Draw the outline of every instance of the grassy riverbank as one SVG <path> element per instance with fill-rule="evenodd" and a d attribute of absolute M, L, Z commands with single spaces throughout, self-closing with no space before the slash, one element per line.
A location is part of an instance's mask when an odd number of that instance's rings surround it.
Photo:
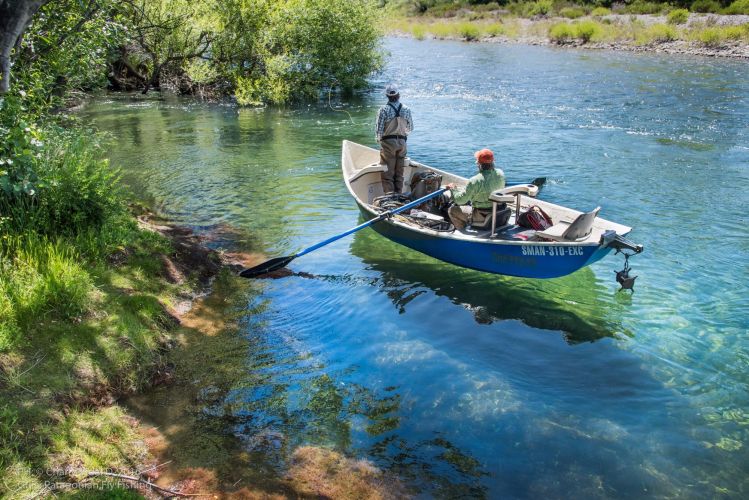
<path fill-rule="evenodd" d="M 411 36 L 417 39 L 433 38 L 510 43 L 547 44 L 640 51 L 644 50 L 744 58 L 749 58 L 749 16 L 691 13 L 684 8 L 650 14 L 615 12 L 605 8 L 585 8 L 576 6 L 524 17 L 505 9 L 485 10 L 473 10 L 469 8 L 448 12 L 448 17 L 433 15 L 428 11 L 422 15 L 404 15 L 402 11 L 393 13 L 388 24 L 391 34 Z"/>

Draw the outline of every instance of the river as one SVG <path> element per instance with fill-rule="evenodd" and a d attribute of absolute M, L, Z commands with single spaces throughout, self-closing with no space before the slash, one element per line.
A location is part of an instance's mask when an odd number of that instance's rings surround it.
<path fill-rule="evenodd" d="M 263 252 L 269 256 L 287 255 L 357 224 L 360 216 L 340 177 L 340 145 L 343 138 L 373 146 L 373 121 L 385 82 L 399 82 L 404 103 L 412 108 L 416 128 L 409 140 L 410 157 L 469 177 L 473 172 L 472 151 L 491 147 L 510 181 L 549 176 L 541 197 L 582 210 L 602 206 L 601 217 L 635 227 L 631 238 L 645 245 L 645 252 L 631 260 L 637 278 L 636 293 L 618 292 L 613 270 L 622 268 L 622 256 L 611 256 L 570 276 L 552 280 L 525 280 L 484 274 L 442 263 L 383 239 L 370 228 L 292 262 L 292 270 L 312 274 L 249 282 L 240 292 L 244 310 L 241 333 L 252 347 L 242 356 L 247 376 L 199 412 L 204 421 L 219 411 L 233 416 L 223 429 L 273 473 L 282 474 L 291 450 L 302 444 L 324 445 L 371 460 L 426 496 L 519 497 L 745 497 L 749 484 L 749 229 L 745 208 L 749 203 L 749 67 L 746 62 L 689 57 L 387 38 L 387 67 L 370 92 L 355 97 L 315 103 L 281 108 L 245 109 L 170 97 L 111 96 L 94 101 L 82 115 L 115 138 L 110 157 L 138 196 L 175 221 L 202 231 L 229 225 L 237 231 L 216 245 Z"/>

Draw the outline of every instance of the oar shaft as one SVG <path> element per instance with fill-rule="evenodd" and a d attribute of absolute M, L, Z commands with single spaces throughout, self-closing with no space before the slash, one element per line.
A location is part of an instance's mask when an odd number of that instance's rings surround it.
<path fill-rule="evenodd" d="M 383 213 L 372 219 L 344 232 L 329 238 L 323 241 L 309 247 L 301 251 L 293 257 L 296 258 L 311 252 L 344 237 L 374 224 L 386 218 L 414 207 L 418 206 L 431 199 L 444 193 L 447 189 L 442 188 L 421 198 L 402 206 Z"/>

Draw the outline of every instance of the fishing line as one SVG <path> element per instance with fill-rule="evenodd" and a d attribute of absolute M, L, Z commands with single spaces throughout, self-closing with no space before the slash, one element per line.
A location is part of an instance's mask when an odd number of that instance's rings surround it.
<path fill-rule="evenodd" d="M 331 101 L 332 90 L 332 86 L 333 85 L 329 86 L 329 94 L 328 96 L 329 106 L 331 110 L 339 112 L 343 112 L 347 114 L 353 126 L 355 123 L 352 117 L 348 111 L 344 109 L 338 109 L 333 107 Z"/>

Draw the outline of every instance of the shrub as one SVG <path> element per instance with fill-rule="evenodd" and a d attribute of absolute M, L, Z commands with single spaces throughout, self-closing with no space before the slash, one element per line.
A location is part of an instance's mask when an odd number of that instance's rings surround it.
<path fill-rule="evenodd" d="M 579 23 L 576 27 L 576 36 L 580 39 L 587 43 L 588 42 L 595 37 L 600 34 L 601 30 L 600 26 L 594 21 L 588 20 Z"/>
<path fill-rule="evenodd" d="M 580 8 L 576 7 L 565 7 L 559 11 L 560 16 L 571 19 L 576 19 L 585 15 L 585 11 Z"/>
<path fill-rule="evenodd" d="M 670 24 L 683 24 L 687 22 L 689 18 L 689 11 L 685 9 L 676 9 L 672 11 L 667 15 L 667 22 Z"/>
<path fill-rule="evenodd" d="M 571 24 L 567 23 L 559 23 L 552 26 L 549 31 L 549 38 L 553 41 L 560 43 L 575 38 L 576 34 L 575 28 Z"/>
<path fill-rule="evenodd" d="M 412 33 L 414 37 L 418 40 L 422 40 L 425 38 L 426 30 L 424 26 L 419 24 L 417 24 L 412 27 Z"/>
<path fill-rule="evenodd" d="M 460 23 L 457 28 L 457 32 L 459 36 L 465 40 L 469 41 L 478 39 L 481 35 L 479 28 L 475 25 L 471 23 Z"/>
<path fill-rule="evenodd" d="M 625 7 L 624 12 L 632 14 L 657 14 L 663 11 L 666 6 L 666 4 L 657 3 L 653 2 L 641 1 L 636 1 L 631 4 Z"/>
<path fill-rule="evenodd" d="M 739 15 L 744 14 L 749 15 L 749 0 L 736 0 L 727 7 L 723 12 L 724 14 L 735 15 Z"/>
<path fill-rule="evenodd" d="M 0 212 L 6 215 L 0 227 L 8 231 L 26 231 L 47 234 L 74 235 L 87 227 L 101 227 L 110 218 L 125 212 L 118 172 L 110 167 L 107 160 L 102 159 L 103 149 L 100 136 L 89 130 L 64 128 L 55 126 L 36 126 L 27 124 L 19 111 L 19 100 L 11 95 L 5 99 L 0 110 L 3 114 L 0 128 Z"/>
<path fill-rule="evenodd" d="M 690 11 L 700 13 L 717 13 L 721 8 L 720 3 L 714 0 L 695 0 L 690 7 Z"/>
<path fill-rule="evenodd" d="M 507 34 L 507 31 L 504 24 L 500 23 L 493 23 L 485 26 L 485 32 L 488 36 L 492 37 L 499 36 Z"/>
<path fill-rule="evenodd" d="M 544 16 L 550 13 L 553 7 L 553 4 L 552 0 L 537 0 L 537 1 L 523 5 L 523 13 L 526 17 L 539 16 Z"/>
<path fill-rule="evenodd" d="M 712 46 L 712 47 L 720 45 L 724 39 L 721 32 L 720 28 L 707 28 L 698 34 L 698 38 L 700 42 L 707 46 Z"/>
<path fill-rule="evenodd" d="M 597 7 L 591 11 L 591 16 L 598 17 L 606 16 L 611 14 L 611 10 L 605 7 Z"/>
<path fill-rule="evenodd" d="M 677 39 L 678 35 L 676 31 L 672 26 L 664 24 L 654 24 L 646 29 L 644 32 L 639 35 L 636 41 L 637 43 L 642 45 L 655 42 L 665 42 Z"/>

